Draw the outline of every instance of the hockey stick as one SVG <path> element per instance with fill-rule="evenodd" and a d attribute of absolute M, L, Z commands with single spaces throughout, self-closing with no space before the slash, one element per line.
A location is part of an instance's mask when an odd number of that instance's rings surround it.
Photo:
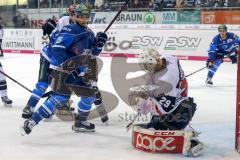
<path fill-rule="evenodd" d="M 8 75 L 0 70 L 1 75 L 2 74 L 14 82 L 18 84 L 18 85 L 22 87 L 31 93 L 32 93 L 32 90 L 31 90 L 19 82 Z M 43 98 L 50 96 L 52 94 L 51 90 L 49 94 L 49 92 L 44 94 L 42 97 Z"/>
<path fill-rule="evenodd" d="M 120 14 L 126 6 L 130 0 L 127 0 L 125 3 L 115 16 L 107 27 L 104 31 L 105 34 L 112 25 L 115 21 L 116 19 Z"/>
<path fill-rule="evenodd" d="M 135 116 L 133 120 L 131 121 L 133 122 L 131 122 L 126 126 L 127 132 L 131 129 L 129 128 L 132 128 L 133 125 L 136 120 L 140 115 L 139 111 Z"/>
<path fill-rule="evenodd" d="M 190 76 L 196 73 L 205 69 L 206 68 L 208 67 L 206 66 L 204 67 L 203 67 L 185 76 L 186 77 Z M 228 56 L 224 56 L 222 59 L 223 62 L 226 58 L 230 58 Z"/>
<path fill-rule="evenodd" d="M 188 77 L 196 73 L 205 69 L 206 68 L 208 67 L 206 66 L 204 67 L 203 67 L 185 76 L 186 77 Z"/>
<path fill-rule="evenodd" d="M 0 73 L 7 77 L 8 78 L 22 87 L 31 93 L 32 93 L 32 91 L 22 84 L 11 77 L 5 73 L 1 71 L 0 72 Z"/>

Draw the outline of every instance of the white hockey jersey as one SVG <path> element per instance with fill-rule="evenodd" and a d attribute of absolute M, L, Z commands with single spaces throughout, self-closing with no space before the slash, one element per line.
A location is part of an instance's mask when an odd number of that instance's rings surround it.
<path fill-rule="evenodd" d="M 149 75 L 148 81 L 148 85 L 150 85 L 152 89 L 150 93 L 150 95 L 155 102 L 156 104 L 156 113 L 163 114 L 168 114 L 173 112 L 178 106 L 181 102 L 183 100 L 187 98 L 187 82 L 185 78 L 184 73 L 179 63 L 178 59 L 170 55 L 161 55 L 161 59 L 163 58 L 165 59 L 167 64 L 165 69 L 164 69 L 159 72 L 152 74 Z"/>
<path fill-rule="evenodd" d="M 68 16 L 64 16 L 60 18 L 56 27 L 57 30 L 59 31 L 65 26 L 70 24 L 70 17 Z"/>

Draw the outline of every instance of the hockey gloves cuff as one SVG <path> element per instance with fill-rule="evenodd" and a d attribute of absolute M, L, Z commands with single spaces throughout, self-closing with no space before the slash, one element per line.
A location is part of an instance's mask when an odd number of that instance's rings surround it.
<path fill-rule="evenodd" d="M 106 42 L 108 38 L 107 34 L 103 32 L 98 32 L 96 38 L 96 44 L 98 49 L 102 49 L 102 48 Z"/>

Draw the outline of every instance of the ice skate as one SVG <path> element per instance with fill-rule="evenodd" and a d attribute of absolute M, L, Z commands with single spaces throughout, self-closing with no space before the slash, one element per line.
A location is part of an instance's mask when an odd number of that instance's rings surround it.
<path fill-rule="evenodd" d="M 89 122 L 83 120 L 83 119 L 80 114 L 77 114 L 75 118 L 75 122 L 72 127 L 72 130 L 76 132 L 94 132 L 95 130 L 95 125 Z"/>
<path fill-rule="evenodd" d="M 191 144 L 188 155 L 190 157 L 197 157 L 201 155 L 204 151 L 207 146 L 205 145 L 197 139 L 195 138 L 194 138 L 190 140 Z"/>
<path fill-rule="evenodd" d="M 27 119 L 31 118 L 32 114 L 33 114 L 33 110 L 32 107 L 31 107 L 28 105 L 23 109 L 22 118 Z"/>
<path fill-rule="evenodd" d="M 212 86 L 213 85 L 212 78 L 208 77 L 207 78 L 205 82 L 207 87 L 208 86 Z"/>
<path fill-rule="evenodd" d="M 106 111 L 104 106 L 102 105 L 98 105 L 100 106 L 96 106 L 100 117 L 101 117 L 101 120 L 103 124 L 108 125 L 108 119 L 109 119 Z"/>
<path fill-rule="evenodd" d="M 1 96 L 2 101 L 4 105 L 4 106 L 8 107 L 12 107 L 12 102 L 13 104 L 12 100 L 11 100 L 6 96 L 2 97 Z"/>
<path fill-rule="evenodd" d="M 30 119 L 29 119 L 25 121 L 23 126 L 21 126 L 20 130 L 21 128 L 21 135 L 23 136 L 27 134 L 30 134 L 32 130 L 32 129 L 36 124 L 36 122 L 34 120 Z"/>

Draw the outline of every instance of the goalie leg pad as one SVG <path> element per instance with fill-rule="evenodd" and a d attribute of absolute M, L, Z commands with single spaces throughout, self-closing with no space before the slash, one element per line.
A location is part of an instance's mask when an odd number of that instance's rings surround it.
<path fill-rule="evenodd" d="M 186 131 L 172 130 L 173 131 L 165 130 L 151 130 L 144 127 L 141 127 L 145 125 L 134 125 L 133 129 L 132 140 L 132 144 L 136 149 L 141 150 L 146 152 L 167 153 L 185 153 L 189 150 L 190 146 L 190 140 L 194 134 L 190 131 Z"/>

